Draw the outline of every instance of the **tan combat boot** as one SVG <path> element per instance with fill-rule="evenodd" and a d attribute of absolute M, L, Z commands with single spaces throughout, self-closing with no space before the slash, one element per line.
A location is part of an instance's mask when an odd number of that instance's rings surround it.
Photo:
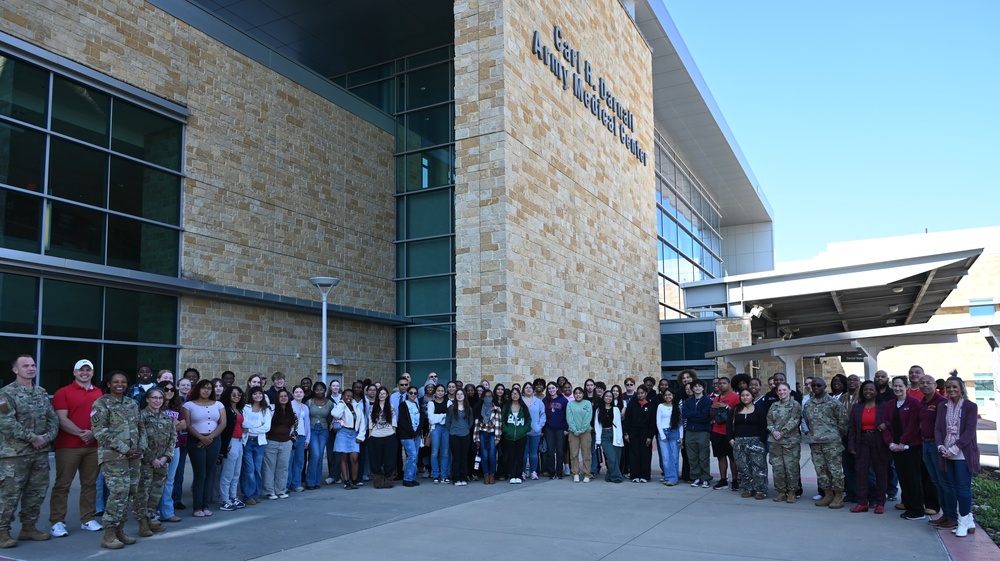
<path fill-rule="evenodd" d="M 166 527 L 162 525 L 159 521 L 151 519 L 148 520 L 150 530 L 155 533 L 166 532 Z"/>
<path fill-rule="evenodd" d="M 117 528 L 116 528 L 109 525 L 105 527 L 105 532 L 101 543 L 101 547 L 114 550 L 125 548 L 123 543 L 117 539 Z"/>
<path fill-rule="evenodd" d="M 116 532 L 114 533 L 119 541 L 126 545 L 130 545 L 135 544 L 137 540 L 135 538 L 131 537 L 124 533 L 124 528 L 125 522 L 123 521 L 115 528 Z"/>
<path fill-rule="evenodd" d="M 844 504 L 844 496 L 843 491 L 833 491 L 833 499 L 829 506 L 830 509 L 838 509 L 843 508 Z"/>
<path fill-rule="evenodd" d="M 17 546 L 17 541 L 10 535 L 9 530 L 2 530 L 0 533 L 0 548 L 4 549 L 9 548 L 13 548 Z"/>
<path fill-rule="evenodd" d="M 818 507 L 828 507 L 832 503 L 834 498 L 833 491 L 826 489 L 824 491 L 825 493 L 822 499 L 813 503 Z"/>
<path fill-rule="evenodd" d="M 47 533 L 42 532 L 35 528 L 34 524 L 24 525 L 20 531 L 17 539 L 21 540 L 44 541 L 49 540 L 51 536 Z"/>
<path fill-rule="evenodd" d="M 787 497 L 787 493 L 779 493 L 776 497 L 772 499 L 775 502 L 781 502 L 785 501 Z"/>
<path fill-rule="evenodd" d="M 152 537 L 153 533 L 149 525 L 149 518 L 138 518 L 138 535 L 141 537 Z"/>

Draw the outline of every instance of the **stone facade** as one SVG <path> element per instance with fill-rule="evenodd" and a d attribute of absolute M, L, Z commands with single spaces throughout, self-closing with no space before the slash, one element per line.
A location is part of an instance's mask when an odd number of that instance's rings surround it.
<path fill-rule="evenodd" d="M 306 279 L 319 274 L 340 276 L 342 282 L 331 294 L 331 303 L 394 314 L 394 136 L 146 3 L 121 0 L 61 2 L 13 0 L 0 6 L 0 30 L 111 77 L 188 108 L 184 144 L 184 187 L 180 277 L 238 288 L 312 300 L 319 296 Z M 301 371 L 318 371 L 320 317 L 292 314 L 263 308 L 181 298 L 180 365 L 193 365 L 204 371 L 278 369 L 295 360 L 314 363 Z M 345 356 L 347 368 L 392 379 L 393 328 L 333 319 L 330 323 L 330 356 Z"/>
<path fill-rule="evenodd" d="M 653 150 L 651 54 L 629 15 L 617 0 L 560 3 L 507 0 L 463 0 L 455 3 L 456 204 L 457 377 L 464 380 L 517 381 L 538 377 L 553 379 L 562 374 L 577 384 L 588 378 L 618 381 L 627 377 L 659 376 L 660 359 L 656 272 L 655 182 L 653 161 L 644 164 L 575 96 L 571 76 L 590 62 L 595 85 L 602 76 L 635 118 L 634 136 L 645 150 Z M 561 26 L 563 37 L 581 57 L 579 66 L 555 54 L 555 62 L 533 53 L 535 30 L 546 49 L 555 50 L 554 26 Z"/>

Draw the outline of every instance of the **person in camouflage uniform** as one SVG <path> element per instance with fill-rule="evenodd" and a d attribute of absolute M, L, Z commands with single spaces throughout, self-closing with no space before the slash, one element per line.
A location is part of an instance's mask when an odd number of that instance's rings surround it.
<path fill-rule="evenodd" d="M 784 501 L 791 503 L 796 503 L 796 489 L 800 476 L 801 436 L 800 437 L 801 407 L 797 401 L 793 399 L 790 386 L 784 382 L 780 382 L 774 390 L 779 400 L 773 402 L 768 409 L 767 418 L 767 425 L 769 448 L 769 461 L 774 473 L 774 484 L 778 494 L 773 500 L 777 502 Z"/>
<path fill-rule="evenodd" d="M 137 494 L 133 508 L 134 515 L 139 522 L 139 535 L 143 537 L 152 536 L 154 532 L 162 532 L 166 529 L 161 523 L 152 520 L 161 497 L 173 455 L 176 435 L 172 419 L 163 412 L 165 394 L 160 388 L 155 386 L 146 392 L 144 399 L 146 405 L 140 414 L 140 421 L 145 432 L 147 445 L 143 450 Z"/>
<path fill-rule="evenodd" d="M 58 432 L 58 420 L 45 389 L 35 385 L 36 367 L 34 359 L 28 355 L 20 355 L 11 365 L 16 377 L 16 381 L 0 389 L 0 548 L 16 548 L 17 542 L 9 533 L 19 501 L 21 505 L 20 518 L 22 527 L 17 540 L 47 541 L 51 536 L 34 528 L 49 485 L 49 471 L 48 452 Z"/>
<path fill-rule="evenodd" d="M 124 372 L 116 370 L 109 373 L 105 394 L 94 403 L 91 420 L 93 433 L 99 444 L 99 460 L 110 494 L 105 506 L 104 519 L 105 533 L 101 546 L 110 549 L 120 549 L 126 545 L 134 544 L 136 540 L 125 534 L 123 528 L 136 495 L 140 474 L 140 464 L 146 444 L 144 427 L 140 421 L 139 410 L 134 400 L 127 398 L 125 394 L 128 384 L 128 378 Z"/>
<path fill-rule="evenodd" d="M 844 448 L 842 438 L 847 429 L 847 414 L 843 404 L 826 393 L 826 382 L 820 377 L 815 377 L 812 382 L 813 396 L 803 408 L 803 416 L 811 436 L 810 448 L 819 486 L 825 493 L 822 499 L 816 502 L 816 506 L 827 506 L 834 509 L 842 508 L 844 501 L 844 478 L 842 456 Z"/>

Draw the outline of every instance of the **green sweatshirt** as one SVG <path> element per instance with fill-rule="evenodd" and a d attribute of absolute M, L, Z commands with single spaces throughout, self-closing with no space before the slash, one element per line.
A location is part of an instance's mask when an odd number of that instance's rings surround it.
<path fill-rule="evenodd" d="M 569 431 L 575 434 L 580 434 L 591 431 L 591 423 L 593 416 L 593 404 L 585 399 L 579 402 L 574 399 L 568 403 L 566 410 L 566 415 Z"/>

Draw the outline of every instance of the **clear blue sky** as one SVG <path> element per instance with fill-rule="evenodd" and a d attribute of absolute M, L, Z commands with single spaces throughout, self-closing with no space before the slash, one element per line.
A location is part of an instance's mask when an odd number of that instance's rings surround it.
<path fill-rule="evenodd" d="M 829 242 L 987 226 L 1000 225 L 1000 0 L 963 0 L 952 2 L 885 0 L 822 2 L 799 0 L 663 0 L 775 212 L 775 242 L 778 262 L 811 258 Z"/>

